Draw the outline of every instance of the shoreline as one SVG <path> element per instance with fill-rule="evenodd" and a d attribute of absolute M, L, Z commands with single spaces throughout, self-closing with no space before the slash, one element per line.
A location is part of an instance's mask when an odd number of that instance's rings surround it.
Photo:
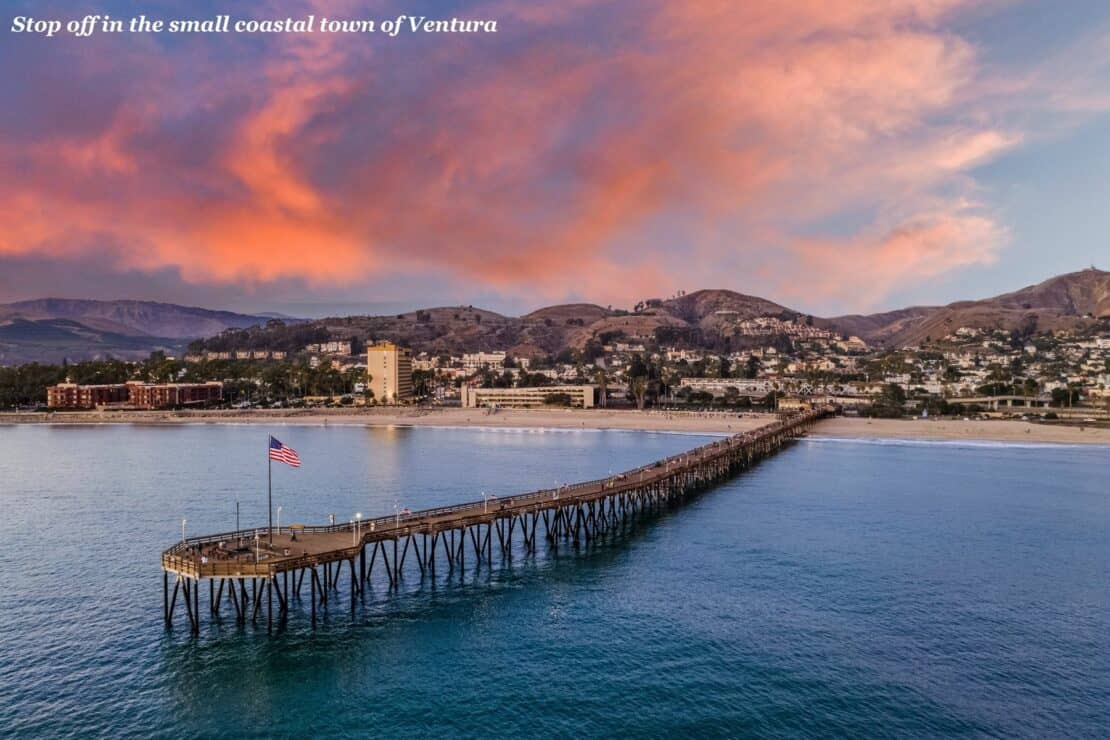
<path fill-rule="evenodd" d="M 657 432 L 725 434 L 749 431 L 770 423 L 777 418 L 773 414 L 710 412 L 674 412 L 594 409 L 503 409 L 491 414 L 482 409 L 441 408 L 436 409 L 387 408 L 381 409 L 212 410 L 206 411 L 105 411 L 0 413 L 0 426 L 37 425 L 94 426 L 120 424 L 143 425 L 210 424 L 394 427 L 482 428 L 491 429 L 554 429 L 652 431 Z"/>
<path fill-rule="evenodd" d="M 503 409 L 491 415 L 482 409 L 441 408 L 386 408 L 378 409 L 323 409 L 152 411 L 0 412 L 0 426 L 37 425 L 94 426 L 120 424 L 143 425 L 214 424 L 392 427 L 437 427 L 441 428 L 621 430 L 705 434 L 724 434 L 748 431 L 772 422 L 777 417 L 767 413 L 646 411 L 595 409 Z M 1110 428 L 1085 425 L 1058 425 L 1012 420 L 910 419 L 879 419 L 837 417 L 821 421 L 813 430 L 814 436 L 833 438 L 857 438 L 968 441 L 1110 445 Z"/>
<path fill-rule="evenodd" d="M 1005 419 L 977 420 L 947 419 L 876 419 L 845 417 L 835 417 L 820 421 L 813 429 L 812 436 L 833 439 L 891 439 L 966 442 L 970 441 L 985 442 L 1110 446 L 1110 428 L 1085 425 L 1057 425 Z"/>

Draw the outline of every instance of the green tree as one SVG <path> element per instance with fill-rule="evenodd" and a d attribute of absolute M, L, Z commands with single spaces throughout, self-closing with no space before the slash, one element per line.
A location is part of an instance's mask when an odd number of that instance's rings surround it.
<path fill-rule="evenodd" d="M 602 409 L 607 407 L 607 391 L 608 379 L 606 371 L 602 368 L 596 368 L 594 378 L 598 386 L 599 399 L 599 405 Z"/>
<path fill-rule="evenodd" d="M 434 384 L 435 372 L 431 370 L 413 370 L 413 379 L 414 395 L 418 398 L 424 398 L 432 395 L 434 391 Z"/>
<path fill-rule="evenodd" d="M 643 410 L 645 406 L 649 382 L 646 375 L 639 375 L 631 378 L 629 382 L 629 391 L 635 401 L 638 410 Z"/>
<path fill-rule="evenodd" d="M 905 415 L 904 405 L 907 397 L 904 389 L 898 384 L 890 383 L 884 385 L 879 395 L 873 402 L 871 411 L 874 416 L 897 418 Z"/>
<path fill-rule="evenodd" d="M 640 354 L 634 354 L 631 359 L 627 373 L 628 378 L 642 377 L 646 377 L 650 374 L 648 368 L 643 358 Z"/>
<path fill-rule="evenodd" d="M 1051 393 L 1052 399 L 1051 404 L 1056 407 L 1071 407 L 1079 403 L 1080 397 L 1079 389 L 1074 386 L 1070 385 L 1066 388 L 1054 388 Z"/>
<path fill-rule="evenodd" d="M 522 372 L 517 380 L 517 387 L 525 388 L 530 387 L 539 387 L 551 385 L 553 381 L 548 377 L 541 373 L 532 373 Z"/>
<path fill-rule="evenodd" d="M 748 379 L 753 379 L 757 377 L 761 367 L 761 362 L 759 358 L 753 355 L 747 359 L 744 367 L 743 376 Z"/>

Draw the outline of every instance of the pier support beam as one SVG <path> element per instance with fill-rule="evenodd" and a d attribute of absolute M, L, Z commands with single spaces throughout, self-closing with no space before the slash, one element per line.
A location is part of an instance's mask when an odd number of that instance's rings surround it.
<path fill-rule="evenodd" d="M 317 578 L 314 565 L 311 569 L 310 588 L 311 616 L 311 624 L 314 629 L 316 626 L 316 590 Z"/>
<path fill-rule="evenodd" d="M 488 500 L 421 512 L 405 520 L 381 522 L 375 534 L 372 522 L 361 543 L 352 542 L 334 550 L 305 547 L 302 553 L 227 563 L 228 552 L 216 550 L 215 538 L 193 538 L 163 553 L 163 607 L 165 627 L 171 628 L 179 592 L 182 596 L 192 636 L 200 635 L 200 581 L 208 580 L 210 616 L 218 621 L 225 587 L 239 623 L 244 624 L 250 599 L 255 599 L 250 619 L 256 624 L 265 596 L 267 629 L 272 633 L 274 624 L 273 601 L 276 592 L 280 625 L 288 620 L 290 599 L 298 598 L 306 571 L 310 569 L 311 619 L 315 627 L 317 606 L 326 608 L 332 590 L 339 598 L 339 583 L 346 560 L 352 618 L 355 613 L 355 594 L 364 599 L 379 550 L 391 589 L 399 588 L 409 547 L 414 551 L 421 577 L 435 576 L 437 543 L 441 541 L 450 574 L 457 566 L 464 581 L 466 550 L 473 547 L 478 572 L 484 563 L 493 571 L 493 534 L 496 529 L 503 565 L 512 561 L 515 525 L 520 524 L 523 553 L 535 553 L 540 519 L 553 552 L 564 542 L 587 546 L 611 534 L 634 528 L 639 520 L 669 510 L 773 454 L 825 414 L 827 410 L 785 419 L 759 430 L 730 437 L 608 479 L 527 494 L 500 503 L 491 511 Z M 343 531 L 335 527 L 310 528 L 311 536 Z M 366 547 L 373 546 L 368 564 Z M 175 575 L 172 591 L 169 582 L 171 572 Z M 250 595 L 244 583 L 251 579 Z"/>

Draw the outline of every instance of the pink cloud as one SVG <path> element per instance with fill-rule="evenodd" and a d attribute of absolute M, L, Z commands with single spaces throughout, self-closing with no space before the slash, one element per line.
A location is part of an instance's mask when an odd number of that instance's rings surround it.
<path fill-rule="evenodd" d="M 965 204 L 953 204 L 948 209 L 929 214 L 921 214 L 882 233 L 861 235 L 845 240 L 818 239 L 802 240 L 791 246 L 802 267 L 778 287 L 782 294 L 798 298 L 819 296 L 861 310 L 872 306 L 894 288 L 943 275 L 956 268 L 993 263 L 1009 237 L 1006 230 L 993 220 Z M 860 281 L 861 270 L 870 282 Z"/>
<path fill-rule="evenodd" d="M 210 58 L 204 43 L 186 44 L 167 60 L 157 49 L 134 47 L 119 71 L 121 102 L 105 125 L 0 144 L 0 219 L 9 226 L 0 237 L 0 256 L 91 251 L 110 241 L 123 268 L 179 268 L 193 282 L 260 282 L 302 276 L 324 287 L 434 270 L 479 287 L 547 299 L 576 294 L 622 303 L 708 276 L 738 288 L 739 279 L 705 265 L 741 264 L 767 271 L 772 251 L 835 278 L 835 293 L 875 303 L 917 271 L 933 275 L 995 259 L 1006 231 L 983 210 L 966 208 L 976 188 L 968 170 L 1020 144 L 1024 134 L 999 127 L 971 100 L 980 75 L 976 49 L 944 26 L 971 3 L 937 2 L 631 3 L 624 5 L 578 0 L 572 4 L 490 3 L 467 15 L 503 19 L 499 35 L 410 42 L 332 36 L 275 39 L 255 55 L 232 61 Z M 874 226 L 844 238 L 804 238 L 820 220 L 858 211 L 871 212 L 871 222 L 898 224 L 878 237 Z M 210 133 L 181 154 L 177 139 L 202 124 Z M 182 92 L 178 83 L 187 66 L 198 81 Z M 72 54 L 79 61 L 98 52 L 91 42 Z"/>

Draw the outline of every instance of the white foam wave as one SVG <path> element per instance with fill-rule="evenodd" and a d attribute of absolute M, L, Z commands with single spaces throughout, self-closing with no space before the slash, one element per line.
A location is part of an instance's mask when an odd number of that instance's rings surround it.
<path fill-rule="evenodd" d="M 1000 440 L 974 439 L 932 439 L 885 437 L 838 437 L 815 435 L 808 435 L 804 441 L 825 444 L 858 444 L 888 446 L 938 446 L 1001 449 L 1110 449 L 1110 445 L 1081 443 L 1029 442 L 1020 442 Z"/>

